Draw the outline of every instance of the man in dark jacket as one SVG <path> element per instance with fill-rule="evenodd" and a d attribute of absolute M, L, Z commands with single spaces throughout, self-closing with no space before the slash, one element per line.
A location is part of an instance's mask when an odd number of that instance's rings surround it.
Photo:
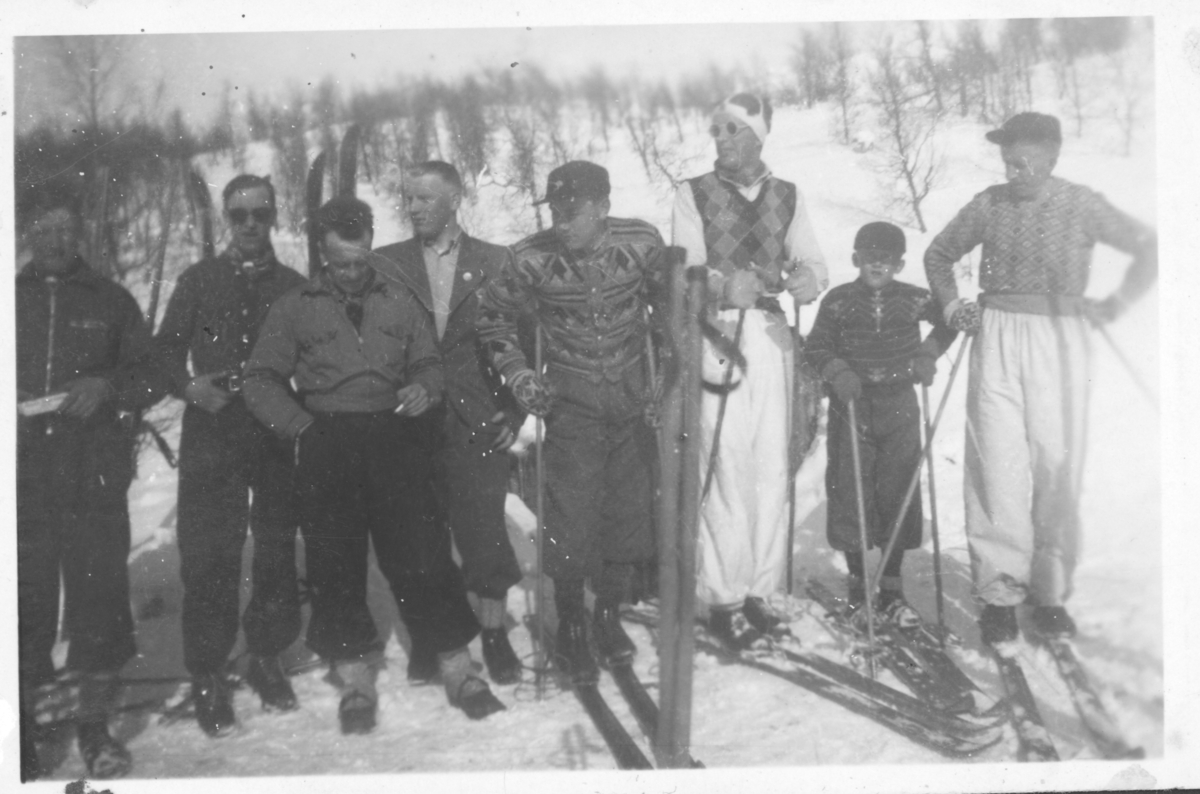
<path fill-rule="evenodd" d="M 254 533 L 253 594 L 242 618 L 250 655 L 247 680 L 259 694 L 265 709 L 285 711 L 297 708 L 295 695 L 278 657 L 298 636 L 301 623 L 295 560 L 296 517 L 291 508 L 291 449 L 281 444 L 250 415 L 239 393 L 242 370 L 274 299 L 306 279 L 275 259 L 270 236 L 276 213 L 274 188 L 267 178 L 243 174 L 230 181 L 223 193 L 225 215 L 232 231 L 232 243 L 222 254 L 186 269 L 173 292 L 155 342 L 160 363 L 173 381 L 175 393 L 187 401 L 181 437 L 177 529 L 184 593 L 182 622 L 185 665 L 192 677 L 197 720 L 204 731 L 215 738 L 230 733 L 236 725 L 231 692 L 223 675 L 237 637 L 242 558 L 248 524 Z"/>
<path fill-rule="evenodd" d="M 128 291 L 96 274 L 77 253 L 82 223 L 76 206 L 63 196 L 45 204 L 37 213 L 30 233 L 33 261 L 20 272 L 16 285 L 18 425 L 17 494 L 18 589 L 23 777 L 31 780 L 41 772 L 36 756 L 34 715 L 43 696 L 50 694 L 56 674 L 51 655 L 58 631 L 61 580 L 65 603 L 63 632 L 70 644 L 65 669 L 78 678 L 80 702 L 77 717 L 79 749 L 91 777 L 108 778 L 126 775 L 132 766 L 129 752 L 107 729 L 107 714 L 113 704 L 119 670 L 136 654 L 127 565 L 131 545 L 127 494 L 134 472 L 135 415 L 166 393 L 150 357 L 150 335 L 138 306 Z"/>
<path fill-rule="evenodd" d="M 522 575 L 507 536 L 504 514 L 509 468 L 507 452 L 524 417 L 481 349 L 475 327 L 479 290 L 500 272 L 507 251 L 503 247 L 480 241 L 461 231 L 456 216 L 463 192 L 461 177 L 451 164 L 432 160 L 410 168 L 404 191 L 414 231 L 413 239 L 376 250 L 391 262 L 378 264 L 382 271 L 408 286 L 423 308 L 428 326 L 436 330 L 446 384 L 446 399 L 427 415 L 435 451 L 433 479 L 441 523 L 450 529 L 461 557 L 466 588 L 478 597 L 476 612 L 482 626 L 482 649 L 492 681 L 510 684 L 520 679 L 521 665 L 508 640 L 504 624 L 508 589 L 520 581 Z M 436 655 L 414 642 L 409 658 L 409 680 L 428 680 L 438 671 Z M 443 531 L 435 538 L 448 544 L 451 538 Z"/>
<path fill-rule="evenodd" d="M 368 205 L 352 197 L 338 197 L 325 204 L 315 217 L 324 266 L 310 281 L 288 292 L 272 307 L 246 370 L 245 393 L 248 406 L 262 423 L 293 446 L 297 462 L 296 483 L 313 605 L 306 638 L 309 648 L 330 662 L 342 691 L 339 719 L 343 733 L 367 733 L 375 726 L 378 697 L 374 684 L 383 648 L 367 604 L 368 544 L 373 547 L 413 641 L 436 652 L 449 701 L 475 720 L 505 708 L 474 673 L 467 645 L 480 631 L 448 548 L 434 544 L 432 493 L 428 487 L 429 451 L 423 427 L 406 419 L 422 415 L 442 400 L 443 379 L 433 335 L 407 289 L 376 272 L 370 265 L 374 218 Z"/>

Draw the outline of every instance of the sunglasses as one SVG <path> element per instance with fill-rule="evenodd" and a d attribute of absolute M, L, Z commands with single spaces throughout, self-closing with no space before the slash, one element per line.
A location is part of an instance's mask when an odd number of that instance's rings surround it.
<path fill-rule="evenodd" d="M 709 129 L 709 134 L 714 138 L 718 138 L 722 137 L 722 132 L 726 133 L 728 137 L 733 137 L 743 129 L 748 129 L 748 127 L 736 123 L 732 121 L 728 121 L 723 125 L 713 124 Z"/>
<path fill-rule="evenodd" d="M 256 208 L 251 210 L 247 210 L 242 208 L 235 208 L 228 211 L 229 218 L 234 225 L 241 225 L 245 223 L 247 219 L 251 217 L 259 224 L 267 224 L 272 220 L 274 213 L 274 209 L 270 208 Z"/>

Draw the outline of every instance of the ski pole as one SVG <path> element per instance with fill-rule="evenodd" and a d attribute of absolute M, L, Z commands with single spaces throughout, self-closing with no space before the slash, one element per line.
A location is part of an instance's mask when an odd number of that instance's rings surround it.
<path fill-rule="evenodd" d="M 537 572 L 535 590 L 537 621 L 536 632 L 537 646 L 535 658 L 536 672 L 536 697 L 539 702 L 544 699 L 545 681 L 547 663 L 544 639 L 545 632 L 544 621 L 544 577 L 543 564 L 545 524 L 544 517 L 544 499 L 545 483 L 543 441 L 544 432 L 542 416 L 537 416 L 535 422 L 535 471 L 536 511 L 538 524 L 536 542 L 536 562 Z M 543 343 L 541 328 L 539 324 L 535 329 L 535 371 L 538 378 L 542 376 Z"/>
<path fill-rule="evenodd" d="M 1158 400 L 1121 349 L 1113 339 L 1104 326 L 1097 324 L 1096 329 L 1126 370 L 1136 386 L 1149 401 L 1156 415 L 1160 415 L 1160 408 Z"/>
<path fill-rule="evenodd" d="M 866 558 L 869 548 L 862 478 L 862 469 L 860 456 L 856 410 L 856 401 L 852 398 L 847 404 L 850 429 L 852 458 L 862 559 L 862 569 L 860 573 L 865 584 L 867 579 Z M 876 649 L 872 600 L 873 589 L 865 594 L 865 604 L 868 636 L 868 669 L 871 679 L 875 678 L 875 653 Z"/>
<path fill-rule="evenodd" d="M 794 586 L 793 575 L 794 555 L 793 551 L 796 511 L 795 479 L 799 463 L 795 459 L 800 453 L 796 448 L 795 427 L 801 407 L 798 403 L 795 385 L 799 377 L 799 368 L 801 364 L 802 340 L 800 329 L 800 302 L 793 297 L 793 303 L 795 318 L 792 330 L 794 371 L 791 383 L 786 385 L 789 390 L 787 405 L 791 405 L 791 423 L 789 427 L 788 484 L 788 521 L 786 547 L 786 591 L 789 596 L 793 595 Z"/>
<path fill-rule="evenodd" d="M 922 460 L 926 455 L 926 450 L 921 450 L 923 454 L 918 458 L 903 501 L 891 530 L 889 538 L 878 567 L 869 584 L 867 594 L 868 602 L 877 589 L 882 578 L 884 569 L 892 554 L 900 533 L 900 529 L 910 506 L 920 479 Z M 926 449 L 931 445 L 935 433 L 952 389 L 955 378 L 960 367 L 968 344 L 968 337 L 964 337 L 947 380 L 947 384 L 925 442 Z"/>
<path fill-rule="evenodd" d="M 729 389 L 735 364 L 733 356 L 731 355 L 723 377 L 722 388 L 706 474 L 701 494 L 701 502 L 705 500 L 709 492 L 715 472 L 715 466 L 718 458 L 719 444 L 728 399 Z M 746 312 L 744 309 L 739 311 L 733 342 L 734 351 L 739 349 Z"/>
<path fill-rule="evenodd" d="M 932 433 L 929 405 L 929 388 L 922 383 L 922 398 L 926 444 L 926 457 L 928 472 L 931 529 L 934 549 L 934 572 L 937 618 L 939 629 L 939 641 L 944 651 L 945 645 L 944 601 L 940 546 L 940 537 L 937 510 L 934 457 L 931 443 Z"/>

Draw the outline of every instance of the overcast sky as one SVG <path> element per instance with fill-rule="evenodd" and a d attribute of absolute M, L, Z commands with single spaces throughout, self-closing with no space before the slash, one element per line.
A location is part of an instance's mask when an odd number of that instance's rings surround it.
<path fill-rule="evenodd" d="M 576 77 L 599 65 L 614 79 L 631 74 L 674 81 L 682 74 L 700 70 L 711 62 L 726 69 L 738 66 L 750 72 L 785 68 L 800 28 L 796 24 L 744 25 L 704 25 L 483 28 L 452 30 L 146 35 L 124 37 L 129 44 L 128 59 L 134 65 L 125 78 L 145 97 L 160 78 L 166 82 L 165 106 L 179 106 L 192 124 L 207 124 L 226 83 L 243 95 L 247 90 L 278 95 L 293 85 L 305 88 L 330 75 L 339 81 L 345 97 L 355 89 L 369 89 L 399 76 L 453 79 L 492 68 L 517 69 L 536 63 L 554 80 Z M 16 93 L 21 126 L 58 109 L 37 41 L 18 41 Z"/>

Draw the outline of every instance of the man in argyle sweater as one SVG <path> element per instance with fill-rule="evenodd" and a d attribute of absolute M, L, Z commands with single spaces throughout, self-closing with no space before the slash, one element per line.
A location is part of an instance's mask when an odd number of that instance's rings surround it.
<path fill-rule="evenodd" d="M 935 362 L 953 340 L 956 333 L 945 325 L 939 308 L 929 290 L 893 280 L 905 265 L 906 239 L 902 230 L 889 222 L 874 222 L 864 225 L 855 237 L 853 261 L 861 273 L 855 281 L 832 288 L 825 296 L 806 344 L 805 357 L 827 385 L 830 393 L 826 487 L 828 500 L 827 539 L 831 546 L 845 555 L 850 575 L 850 601 L 854 607 L 863 603 L 867 576 L 859 525 L 856 477 L 861 475 L 868 546 L 884 549 L 906 495 L 908 483 L 921 458 L 920 409 L 913 383 L 931 385 L 936 371 Z M 884 569 L 878 603 L 879 612 L 894 622 L 904 625 L 916 617 L 907 606 L 902 593 L 901 568 L 905 550 L 920 548 L 923 522 L 920 498 L 909 505 L 900 526 L 898 540 Z M 862 472 L 855 473 L 848 404 L 855 403 Z M 934 328 L 922 343 L 919 322 L 929 322 Z"/>
<path fill-rule="evenodd" d="M 741 93 L 730 97 L 715 110 L 711 130 L 718 152 L 714 171 L 688 181 L 677 193 L 673 210 L 673 244 L 687 249 L 687 265 L 707 264 L 711 299 L 716 308 L 704 348 L 705 394 L 702 407 L 702 478 L 712 465 L 711 484 L 701 510 L 699 535 L 698 596 L 710 606 L 710 627 L 733 647 L 747 647 L 780 622 L 765 607 L 764 597 L 779 589 L 785 577 L 788 487 L 791 479 L 788 451 L 795 353 L 785 318 L 774 295 L 785 289 L 800 303 L 812 303 L 827 283 L 826 264 L 812 230 L 802 197 L 794 184 L 773 177 L 760 155 L 771 122 L 772 108 L 762 97 Z"/>
<path fill-rule="evenodd" d="M 547 418 L 544 451 L 547 472 L 544 570 L 553 580 L 558 617 L 557 662 L 578 684 L 595 680 L 599 670 L 588 646 L 583 583 L 589 578 L 595 597 L 593 627 L 597 650 L 608 664 L 632 657 L 636 647 L 620 627 L 619 604 L 629 598 L 635 567 L 650 560 L 655 549 L 651 523 L 656 437 L 644 416 L 651 398 L 646 369 L 647 303 L 664 309 L 667 278 L 663 240 L 655 228 L 644 221 L 609 217 L 609 180 L 607 170 L 590 162 L 572 161 L 550 172 L 545 202 L 550 204 L 553 226 L 512 246 L 502 272 L 483 289 L 477 323 L 480 340 L 518 402 L 528 412 Z M 518 342 L 518 321 L 534 317 L 544 341 L 545 373 L 537 372 Z"/>
<path fill-rule="evenodd" d="M 985 643 L 1005 642 L 1017 637 L 1016 605 L 1031 600 L 1035 627 L 1044 634 L 1073 635 L 1075 626 L 1063 605 L 1070 592 L 1079 544 L 1078 508 L 1086 425 L 1089 349 L 1086 325 L 1110 322 L 1152 285 L 1158 273 L 1155 232 L 1112 207 L 1099 193 L 1051 175 L 1063 141 L 1056 117 L 1022 112 L 986 136 L 1000 147 L 1008 181 L 977 194 L 932 242 L 924 257 L 928 279 L 952 326 L 979 335 L 972 348 L 968 392 L 965 488 L 966 522 L 976 594 L 984 605 L 979 622 Z M 1085 298 L 1092 250 L 1098 241 L 1134 256 L 1121 287 L 1101 302 Z M 977 304 L 959 298 L 952 265 L 980 244 L 982 251 L 979 280 L 982 293 Z"/>

